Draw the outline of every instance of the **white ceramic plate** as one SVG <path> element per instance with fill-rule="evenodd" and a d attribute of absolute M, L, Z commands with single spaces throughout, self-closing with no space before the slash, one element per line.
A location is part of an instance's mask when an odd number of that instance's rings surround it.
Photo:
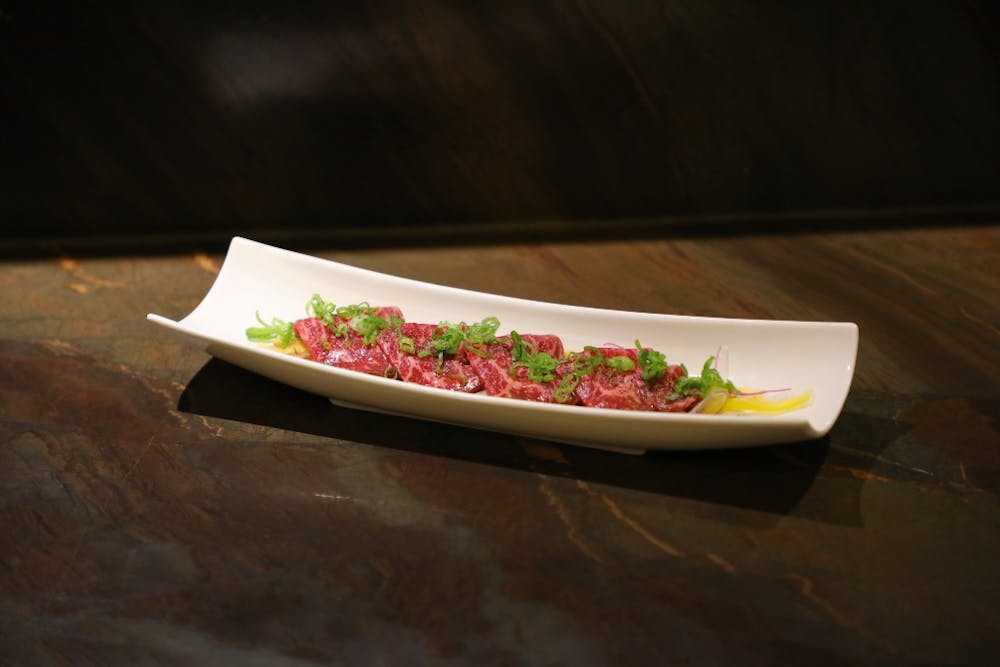
<path fill-rule="evenodd" d="M 856 324 L 709 318 L 606 310 L 537 302 L 463 290 L 391 276 L 277 248 L 235 237 L 216 281 L 197 308 L 178 322 L 150 313 L 147 319 L 176 333 L 216 357 L 281 382 L 328 397 L 334 404 L 637 454 L 652 449 L 708 449 L 784 443 L 819 438 L 830 430 L 845 402 L 854 371 L 858 341 Z M 637 338 L 645 345 L 663 351 L 671 363 L 685 363 L 694 373 L 720 345 L 728 347 L 728 376 L 740 387 L 812 389 L 815 397 L 807 407 L 780 415 L 708 415 L 621 411 L 541 403 L 446 391 L 340 369 L 278 353 L 247 341 L 244 334 L 258 310 L 266 320 L 276 316 L 288 321 L 305 316 L 305 304 L 315 292 L 339 304 L 363 302 L 400 306 L 408 322 L 477 321 L 491 315 L 499 318 L 502 331 L 560 334 L 568 350 L 611 342 L 630 347 Z"/>

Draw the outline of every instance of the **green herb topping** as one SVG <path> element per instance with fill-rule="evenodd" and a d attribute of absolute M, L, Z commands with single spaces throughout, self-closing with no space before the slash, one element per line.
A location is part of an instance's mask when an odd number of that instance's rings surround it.
<path fill-rule="evenodd" d="M 635 342 L 637 350 L 637 356 L 641 372 L 642 379 L 649 385 L 660 379 L 665 375 L 668 365 L 664 354 L 658 351 L 648 348 L 643 348 L 638 339 Z"/>
<path fill-rule="evenodd" d="M 601 349 L 593 346 L 585 346 L 584 351 L 589 354 L 576 354 L 569 357 L 573 365 L 570 371 L 563 376 L 555 393 L 556 402 L 564 403 L 568 401 L 579 384 L 582 378 L 593 373 L 603 366 L 617 372 L 632 372 L 636 366 L 634 361 L 630 357 L 623 355 L 607 357 Z"/>
<path fill-rule="evenodd" d="M 678 378 L 674 386 L 674 391 L 668 398 L 672 401 L 687 396 L 696 395 L 704 398 L 714 389 L 721 389 L 735 394 L 739 391 L 732 382 L 724 379 L 718 371 L 712 367 L 715 357 L 711 355 L 704 363 L 700 377 L 686 375 Z"/>
<path fill-rule="evenodd" d="M 287 322 L 278 318 L 273 318 L 270 323 L 265 322 L 261 317 L 259 312 L 256 312 L 256 319 L 261 326 L 257 327 L 250 327 L 246 329 L 246 336 L 249 341 L 260 343 L 275 343 L 282 348 L 288 347 L 293 341 L 297 339 L 291 322 Z"/>
<path fill-rule="evenodd" d="M 403 320 L 393 313 L 387 319 L 380 316 L 377 308 L 371 306 L 366 302 L 338 307 L 333 302 L 324 300 L 319 294 L 314 294 L 307 303 L 306 312 L 322 320 L 334 336 L 348 340 L 353 332 L 361 336 L 365 345 L 373 345 L 381 331 L 389 327 L 398 328 Z"/>
<path fill-rule="evenodd" d="M 635 363 L 629 356 L 619 355 L 621 356 L 606 357 L 604 360 L 604 364 L 616 371 L 621 372 L 628 372 L 635 369 Z"/>
<path fill-rule="evenodd" d="M 513 343 L 511 354 L 514 363 L 510 367 L 509 372 L 512 377 L 516 376 L 517 368 L 523 367 L 527 369 L 528 379 L 534 382 L 548 382 L 554 380 L 554 372 L 556 368 L 562 361 L 555 358 L 547 353 L 538 351 L 536 346 L 530 342 L 524 341 L 516 331 L 511 331 L 510 335 Z"/>
<path fill-rule="evenodd" d="M 443 367 L 445 356 L 458 354 L 460 350 L 486 357 L 491 356 L 483 347 L 496 341 L 495 334 L 500 325 L 499 319 L 491 316 L 473 324 L 442 322 L 435 327 L 425 348 L 416 351 L 414 341 L 408 337 L 400 336 L 400 349 L 423 358 L 437 356 L 437 368 L 439 372 Z"/>
<path fill-rule="evenodd" d="M 411 354 L 416 354 L 415 342 L 413 338 L 407 336 L 399 335 L 399 346 L 402 351 Z"/>
<path fill-rule="evenodd" d="M 455 355 L 464 346 L 467 351 L 483 356 L 488 354 L 481 348 L 485 345 L 495 342 L 495 334 L 500 325 L 499 320 L 495 317 L 488 317 L 474 324 L 441 322 L 433 331 L 427 347 L 417 354 L 422 357 L 438 355 Z"/>

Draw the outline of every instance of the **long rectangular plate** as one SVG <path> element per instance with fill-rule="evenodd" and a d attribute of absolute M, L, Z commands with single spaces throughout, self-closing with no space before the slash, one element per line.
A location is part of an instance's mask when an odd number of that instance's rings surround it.
<path fill-rule="evenodd" d="M 324 396 L 339 405 L 636 454 L 649 450 L 730 448 L 794 442 L 822 437 L 831 429 L 845 402 L 854 373 L 859 333 L 854 323 L 781 321 L 696 317 L 599 309 L 526 300 L 436 285 L 388 275 L 274 247 L 238 237 L 233 239 L 218 277 L 203 301 L 179 322 L 151 313 L 148 318 L 216 357 L 275 380 Z M 314 292 L 339 304 L 360 303 L 400 306 L 408 322 L 477 321 L 490 315 L 500 318 L 501 332 L 552 333 L 561 336 L 568 350 L 607 343 L 630 346 L 637 340 L 666 354 L 670 363 L 683 363 L 695 370 L 722 345 L 728 349 L 728 375 L 739 387 L 812 389 L 814 399 L 804 408 L 777 415 L 735 414 L 708 415 L 626 411 L 543 403 L 452 392 L 336 368 L 277 352 L 246 340 L 245 328 L 254 324 L 255 313 L 290 320 L 305 316 L 304 306 Z"/>

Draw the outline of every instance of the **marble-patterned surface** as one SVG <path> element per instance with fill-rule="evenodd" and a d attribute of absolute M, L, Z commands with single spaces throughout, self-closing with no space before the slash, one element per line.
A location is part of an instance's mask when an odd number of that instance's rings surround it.
<path fill-rule="evenodd" d="M 1000 541 L 997 536 L 1000 477 L 997 227 L 975 227 L 783 236 L 621 240 L 605 242 L 313 252 L 377 270 L 480 290 L 586 305 L 725 316 L 854 320 L 861 326 L 857 379 L 842 417 L 824 440 L 742 451 L 656 453 L 633 457 L 342 409 L 185 348 L 143 320 L 148 311 L 183 317 L 210 286 L 221 259 L 218 255 L 53 258 L 0 265 L 0 664 L 459 665 L 793 664 L 975 664 L 1000 649 Z"/>

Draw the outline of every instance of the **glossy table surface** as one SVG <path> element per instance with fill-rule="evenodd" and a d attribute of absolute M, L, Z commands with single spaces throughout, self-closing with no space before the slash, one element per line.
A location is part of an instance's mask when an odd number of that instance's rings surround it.
<path fill-rule="evenodd" d="M 841 418 L 824 440 L 738 451 L 660 452 L 635 457 L 332 407 L 325 400 L 247 373 L 180 343 L 144 320 L 147 311 L 183 318 L 209 289 L 223 258 L 217 253 L 7 259 L 0 271 L 0 664 L 507 665 L 978 663 L 1000 650 L 1000 434 L 996 420 L 1000 395 L 999 227 L 979 226 L 769 235 L 687 236 L 516 244 L 337 250 L 313 247 L 307 252 L 396 275 L 519 297 L 600 307 L 730 317 L 855 321 L 862 335 L 854 384 Z"/>

